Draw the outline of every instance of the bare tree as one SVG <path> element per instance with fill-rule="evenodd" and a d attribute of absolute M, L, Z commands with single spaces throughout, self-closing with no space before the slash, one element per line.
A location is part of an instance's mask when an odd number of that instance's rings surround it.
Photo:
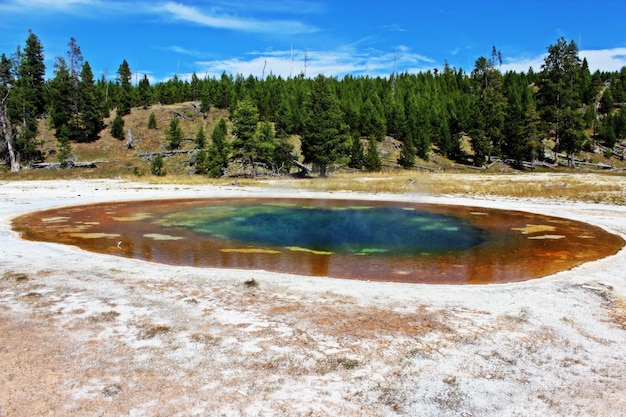
<path fill-rule="evenodd" d="M 10 161 L 10 168 L 11 172 L 17 172 L 20 170 L 20 166 L 16 156 L 13 144 L 14 140 L 13 131 L 7 113 L 7 100 L 9 96 L 10 90 L 7 90 L 5 95 L 0 102 L 0 132 L 5 141 Z"/>

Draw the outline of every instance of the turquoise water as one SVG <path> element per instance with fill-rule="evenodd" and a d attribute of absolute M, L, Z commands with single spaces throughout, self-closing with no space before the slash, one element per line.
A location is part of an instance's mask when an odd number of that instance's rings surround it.
<path fill-rule="evenodd" d="M 279 247 L 296 247 L 314 251 L 366 255 L 425 255 L 463 251 L 485 242 L 484 231 L 459 217 L 420 211 L 413 208 L 389 207 L 306 207 L 291 205 L 258 204 L 254 205 L 225 205 L 196 208 L 166 215 L 157 222 L 163 226 L 188 229 L 214 238 Z"/>

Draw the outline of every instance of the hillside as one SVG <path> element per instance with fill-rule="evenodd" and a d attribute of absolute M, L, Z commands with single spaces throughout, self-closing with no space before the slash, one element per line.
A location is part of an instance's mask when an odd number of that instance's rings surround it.
<path fill-rule="evenodd" d="M 165 169 L 170 177 L 181 177 L 194 172 L 190 165 L 195 147 L 194 138 L 202 125 L 209 144 L 212 130 L 221 118 L 226 118 L 229 126 L 229 136 L 232 127 L 228 119 L 229 111 L 221 109 L 213 108 L 207 113 L 199 112 L 199 102 L 187 102 L 170 105 L 154 105 L 147 108 L 133 108 L 130 114 L 124 117 L 124 130 L 126 139 L 119 140 L 111 136 L 110 127 L 115 111 L 104 121 L 106 126 L 100 134 L 100 139 L 90 143 L 72 143 L 72 156 L 75 162 L 94 162 L 98 168 L 78 168 L 73 170 L 25 169 L 16 175 L 21 179 L 74 178 L 78 176 L 85 178 L 138 177 L 150 174 L 150 161 L 146 154 L 168 151 L 165 131 L 173 117 L 177 117 L 185 139 L 180 150 L 191 152 L 165 157 Z M 585 171 L 608 172 L 607 166 L 614 167 L 618 171 L 623 171 L 626 166 L 626 161 L 616 157 L 607 158 L 599 148 L 594 152 L 583 152 L 577 157 L 586 163 L 579 166 L 576 172 Z M 418 159 L 415 171 L 432 171 L 477 172 L 477 168 L 455 162 L 443 157 L 434 149 L 428 162 Z M 379 151 L 383 164 L 383 172 L 395 175 L 408 172 L 399 168 L 396 163 L 401 147 L 401 142 L 388 137 L 379 145 Z M 57 163 L 57 141 L 47 120 L 41 120 L 39 127 L 39 139 L 43 141 L 42 149 L 46 163 Z M 517 171 L 505 163 L 497 162 L 489 165 L 487 169 L 480 169 L 480 172 L 500 173 Z M 462 149 L 470 158 L 472 154 L 468 136 L 463 136 Z M 294 146 L 295 153 L 301 161 L 299 138 L 293 137 L 289 140 Z M 156 115 L 157 129 L 148 129 L 148 121 L 151 113 Z M 235 175 L 242 173 L 235 162 L 229 171 Z M 132 148 L 126 147 L 129 134 L 133 136 Z M 538 167 L 537 171 L 553 172 L 554 168 Z M 567 172 L 572 171 L 563 165 L 559 170 Z M 10 178 L 16 177 L 8 173 L 0 174 L 5 177 Z"/>
<path fill-rule="evenodd" d="M 146 153 L 163 152 L 167 150 L 167 142 L 165 138 L 165 131 L 173 117 L 179 117 L 179 125 L 186 139 L 181 146 L 181 150 L 191 150 L 195 148 L 193 141 L 200 126 L 203 125 L 208 139 L 213 128 L 222 117 L 228 118 L 228 112 L 216 109 L 212 109 L 208 114 L 199 113 L 192 102 L 172 105 L 155 105 L 148 108 L 133 108 L 131 114 L 124 117 L 124 130 L 126 138 L 120 141 L 112 136 L 109 127 L 115 115 L 113 110 L 110 117 L 104 120 L 106 126 L 100 135 L 100 139 L 91 143 L 72 143 L 72 156 L 78 162 L 94 161 L 98 167 L 87 175 L 97 177 L 107 177 L 113 175 L 141 175 L 150 171 L 150 162 L 140 155 Z M 41 139 L 45 142 L 42 148 L 45 156 L 45 162 L 57 162 L 56 150 L 57 142 L 52 131 L 44 120 L 40 125 Z M 188 170 L 190 156 L 182 155 L 167 161 L 167 170 L 173 174 L 185 174 Z M 148 129 L 148 121 L 151 113 L 155 114 L 157 121 L 157 129 Z M 132 149 L 126 147 L 129 131 L 132 136 Z"/>

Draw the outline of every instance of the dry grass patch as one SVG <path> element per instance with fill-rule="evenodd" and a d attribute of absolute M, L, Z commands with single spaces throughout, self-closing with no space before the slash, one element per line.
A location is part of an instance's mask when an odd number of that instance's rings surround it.
<path fill-rule="evenodd" d="M 142 339 L 152 339 L 158 336 L 169 333 L 172 330 L 170 326 L 164 325 L 145 324 L 140 326 L 139 327 L 140 331 L 139 338 Z"/>
<path fill-rule="evenodd" d="M 110 310 L 112 311 L 103 312 L 99 314 L 89 317 L 89 320 L 93 322 L 99 323 L 100 322 L 114 322 L 120 315 L 121 314 L 116 311 Z"/>
<path fill-rule="evenodd" d="M 622 299 L 616 299 L 612 301 L 611 310 L 609 311 L 609 315 L 614 322 L 620 327 L 624 330 L 626 330 L 626 302 Z"/>
<path fill-rule="evenodd" d="M 618 204 L 626 204 L 626 176 L 615 174 L 544 173 L 530 174 L 520 174 L 458 173 L 395 171 L 391 173 L 340 173 L 324 179 L 318 178 L 307 180 L 290 181 L 289 184 L 297 188 L 315 191 L 350 191 L 374 193 L 418 193 L 432 195 L 502 196 L 520 198 L 543 198 Z"/>
<path fill-rule="evenodd" d="M 208 333 L 193 333 L 190 337 L 192 341 L 199 343 L 201 343 L 207 345 L 216 345 L 220 342 L 220 338 Z"/>
<path fill-rule="evenodd" d="M 28 281 L 30 277 L 27 274 L 14 272 L 12 271 L 5 271 L 2 276 L 2 280 L 19 282 L 23 282 Z"/>
<path fill-rule="evenodd" d="M 317 361 L 314 368 L 315 372 L 320 375 L 324 375 L 332 372 L 336 372 L 342 370 L 352 370 L 357 368 L 361 366 L 361 362 L 357 359 L 351 358 L 344 356 L 329 356 L 321 359 Z"/>

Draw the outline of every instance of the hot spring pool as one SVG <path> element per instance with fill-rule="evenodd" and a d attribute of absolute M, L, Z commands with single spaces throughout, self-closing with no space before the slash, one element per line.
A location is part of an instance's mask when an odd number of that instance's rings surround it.
<path fill-rule="evenodd" d="M 24 215 L 14 220 L 13 227 L 26 239 L 70 244 L 91 251 L 174 265 L 245 269 L 258 269 L 304 275 L 383 281 L 458 284 L 471 284 L 520 281 L 544 276 L 616 253 L 624 244 L 623 239 L 600 228 L 581 222 L 529 213 L 463 206 L 422 204 L 400 202 L 324 199 L 216 198 L 114 202 L 52 209 Z"/>

